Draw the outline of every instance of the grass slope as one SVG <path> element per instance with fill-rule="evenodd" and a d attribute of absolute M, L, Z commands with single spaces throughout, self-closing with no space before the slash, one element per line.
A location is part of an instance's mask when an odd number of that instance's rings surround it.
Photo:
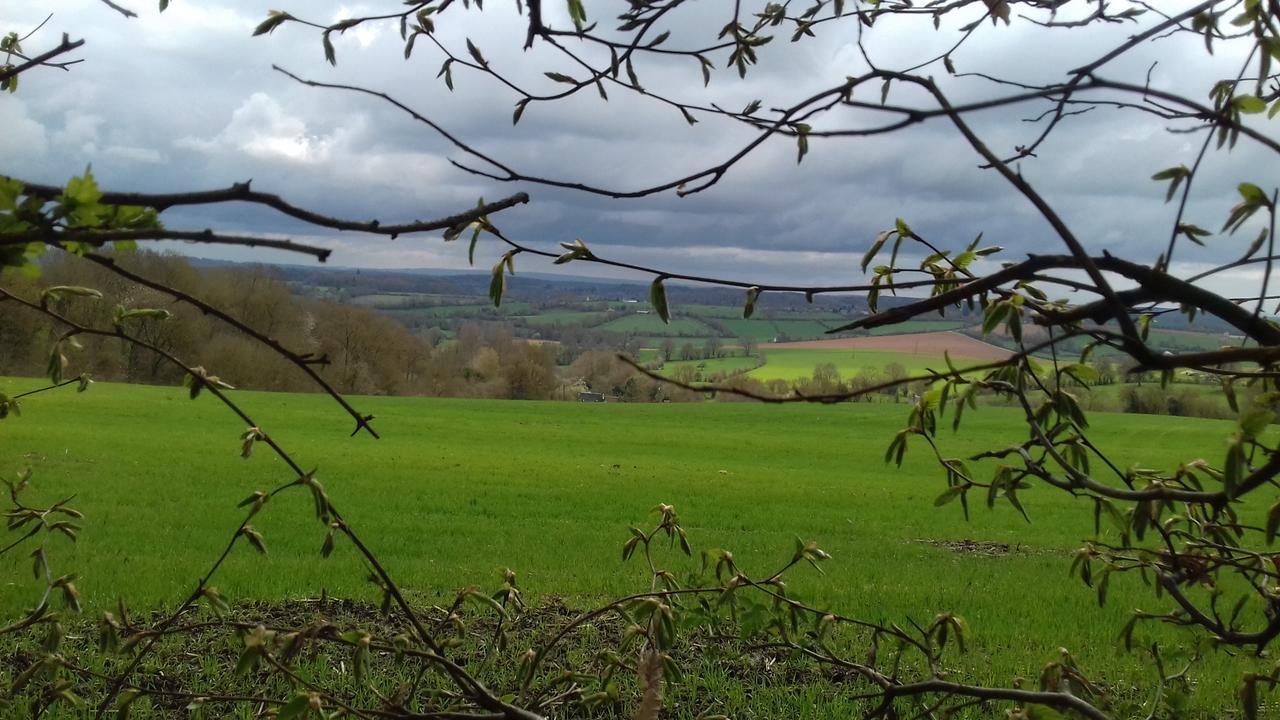
<path fill-rule="evenodd" d="M 1132 607 L 1159 608 L 1136 576 L 1114 578 L 1107 607 L 1098 610 L 1094 592 L 1067 578 L 1068 552 L 1092 532 L 1091 506 L 1037 485 L 1021 494 L 1035 524 L 1027 525 L 1011 508 L 980 509 L 967 524 L 956 506 L 932 507 L 944 481 L 918 442 L 901 470 L 884 464 L 880 455 L 907 411 L 897 405 L 771 406 L 720 403 L 639 405 L 357 398 L 356 406 L 375 415 L 384 439 L 350 438 L 350 422 L 322 396 L 236 392 L 246 409 L 307 467 L 315 467 L 336 504 L 405 587 L 420 599 L 438 598 L 468 584 L 494 585 L 502 568 L 516 568 L 529 597 L 565 596 L 573 606 L 644 587 L 644 569 L 619 563 L 620 545 L 657 502 L 676 504 L 697 548 L 728 547 L 750 573 L 762 573 L 789 559 L 794 536 L 816 539 L 833 557 L 824 575 L 799 571 L 789 578 L 792 591 L 848 614 L 923 621 L 950 609 L 967 618 L 974 635 L 957 677 L 1006 684 L 1017 675 L 1033 678 L 1062 645 L 1116 686 L 1148 681 L 1116 648 L 1116 636 Z M 123 594 L 134 608 L 174 603 L 218 554 L 243 515 L 235 504 L 253 492 L 289 481 L 287 469 L 262 448 L 250 461 L 237 457 L 241 423 L 209 397 L 190 402 L 182 389 L 97 384 L 85 395 L 59 391 L 29 398 L 20 417 L 0 422 L 0 470 L 35 469 L 33 502 L 72 494 L 87 516 L 80 545 L 57 544 L 51 554 L 57 572 L 75 572 L 91 612 Z M 354 551 L 341 543 L 331 559 L 319 558 L 323 535 L 304 490 L 281 494 L 254 521 L 271 552 L 264 557 L 238 546 L 215 584 L 233 599 L 330 595 L 374 599 Z M 1167 467 L 1199 455 L 1217 460 L 1231 424 L 1209 420 L 1099 415 L 1094 416 L 1095 437 L 1105 439 L 1119 466 Z M 1024 437 L 1019 411 L 985 408 L 968 414 L 962 435 L 944 437 L 943 452 L 960 456 Z M 1230 707 L 1241 661 L 1212 653 L 1200 671 L 1202 696 Z M 27 557 L 0 557 L 7 583 L 0 604 L 8 614 L 29 602 Z M 1002 557 L 958 553 L 920 541 L 973 539 L 1012 543 L 1019 549 Z M 0 379 L 0 392 L 11 394 L 42 385 L 39 380 Z M 1145 629 L 1140 637 L 1176 643 L 1172 632 Z M 684 571 L 697 563 L 672 556 L 670 566 Z"/>
<path fill-rule="evenodd" d="M 735 355 L 730 357 L 699 360 L 676 360 L 665 362 L 662 368 L 661 372 L 667 375 L 674 375 L 678 368 L 685 366 L 692 367 L 705 378 L 717 373 L 729 374 L 738 371 L 754 368 L 760 362 L 756 356 L 749 356 Z"/>
<path fill-rule="evenodd" d="M 615 319 L 601 325 L 599 329 L 613 332 L 663 336 L 691 336 L 710 335 L 712 330 L 696 318 L 680 317 L 672 318 L 671 323 L 665 323 L 657 314 L 635 314 Z"/>
<path fill-rule="evenodd" d="M 840 372 L 842 377 L 853 377 L 869 367 L 879 371 L 890 363 L 899 363 L 910 373 L 922 373 L 929 367 L 945 370 L 945 362 L 941 356 L 930 353 L 910 353 L 874 350 L 786 348 L 772 348 L 766 344 L 758 348 L 766 359 L 765 365 L 748 373 L 751 377 L 764 381 L 775 379 L 795 380 L 812 376 L 815 367 L 820 364 L 833 363 Z"/>

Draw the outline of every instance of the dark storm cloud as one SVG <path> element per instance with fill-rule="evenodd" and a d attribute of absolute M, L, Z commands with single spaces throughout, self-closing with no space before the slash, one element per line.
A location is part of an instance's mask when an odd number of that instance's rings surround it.
<path fill-rule="evenodd" d="M 516 128 L 510 122 L 515 96 L 491 79 L 455 67 L 453 94 L 435 77 L 443 57 L 429 42 L 420 42 L 407 63 L 394 26 L 355 31 L 338 40 L 338 67 L 325 65 L 316 34 L 287 25 L 268 38 L 249 37 L 269 7 L 258 2 L 195 3 L 177 0 L 163 16 L 138 0 L 139 20 L 126 21 L 95 0 L 31 4 L 5 17 L 10 27 L 34 26 L 49 9 L 56 14 L 38 40 L 52 41 L 62 30 L 89 40 L 74 72 L 30 74 L 19 94 L 0 101 L 0 147 L 9 173 L 55 183 L 91 164 L 105 186 L 146 190 L 218 187 L 253 177 L 255 186 L 337 215 L 394 220 L 435 217 L 524 189 L 535 201 L 494 218 L 504 230 L 544 246 L 579 237 L 628 259 L 703 272 L 788 281 L 850 282 L 859 256 L 875 235 L 901 217 L 945 246 L 966 243 L 979 233 L 1018 254 L 1055 249 L 1059 243 L 1029 204 L 973 154 L 947 120 L 935 120 L 888 136 L 816 141 L 799 167 L 792 140 L 776 138 L 739 163 L 716 187 L 682 200 L 671 193 L 629 202 L 552 188 L 499 183 L 460 172 L 448 160 L 486 167 L 394 108 L 368 96 L 302 87 L 270 69 L 272 62 L 321 81 L 354 83 L 389 92 L 483 151 L 524 172 L 628 190 L 661 183 L 726 159 L 753 137 L 745 127 L 707 117 L 691 128 L 674 109 L 611 87 L 609 103 L 588 91 L 562 102 L 532 104 Z M 1101 109 L 1068 119 L 1020 170 L 1054 203 L 1087 246 L 1153 259 L 1163 248 L 1173 213 L 1149 175 L 1160 168 L 1193 161 L 1201 136 L 1169 133 L 1160 119 L 1130 110 Z M 737 108 L 758 97 L 769 107 L 790 104 L 864 70 L 853 25 L 820 27 L 818 37 L 792 46 L 784 33 L 762 52 L 762 66 L 743 79 L 720 69 L 707 91 L 694 61 L 648 57 L 639 66 L 642 83 L 680 99 Z M 1132 25 L 1103 27 L 1100 32 L 1047 31 L 1016 21 L 1012 27 L 985 27 L 954 59 L 959 70 L 1040 82 L 1056 80 L 1134 32 Z M 522 49 L 523 21 L 506 6 L 477 15 L 448 14 L 438 22 L 441 42 L 458 49 L 470 34 L 494 66 L 521 82 L 547 87 L 542 70 L 575 73 L 568 60 Z M 1153 87 L 1202 89 L 1237 70 L 1242 59 L 1225 50 L 1208 59 L 1196 40 L 1174 37 L 1140 49 L 1106 69 L 1106 76 L 1141 83 L 1150 71 Z M 310 238 L 336 247 L 335 264 L 376 266 L 460 266 L 465 249 L 423 239 L 389 242 L 345 236 Z M 958 16 L 936 33 L 926 21 L 888 20 L 867 34 L 869 51 L 883 67 L 902 67 L 931 56 L 954 42 Z M 1256 151 L 1243 139 L 1232 160 L 1209 159 L 1188 217 L 1214 229 L 1232 203 L 1240 157 Z M 1005 154 L 1035 138 L 1042 126 L 1024 121 L 1048 107 L 1043 103 L 978 113 L 969 119 L 992 147 Z M 269 212 L 243 207 L 171 212 L 170 223 L 280 233 L 313 232 Z M 387 4 L 284 5 L 319 21 L 386 10 Z M 957 102 L 990 96 L 997 89 L 978 77 L 937 78 Z M 883 121 L 872 113 L 841 111 L 813 122 L 817 129 Z M 1238 251 L 1236 239 L 1206 251 L 1180 251 L 1180 260 L 1206 261 Z M 722 22 L 714 3 L 693 4 L 687 27 Z M 1258 161 L 1253 182 L 1278 182 L 1273 163 Z M 891 102 L 924 102 L 919 93 L 895 86 Z M 857 90 L 860 99 L 878 99 L 879 86 Z"/>

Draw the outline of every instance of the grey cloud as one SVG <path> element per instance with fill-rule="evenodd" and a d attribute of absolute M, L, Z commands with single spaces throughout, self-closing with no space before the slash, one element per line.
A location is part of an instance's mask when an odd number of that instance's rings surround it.
<path fill-rule="evenodd" d="M 11 98 L 0 104 L 0 125 L 6 129 L 0 136 L 0 154 L 12 162 L 22 162 L 30 158 L 44 156 L 48 145 L 48 134 L 44 126 L 31 116 L 25 103 L 20 100 Z"/>
<path fill-rule="evenodd" d="M 888 136 L 813 141 L 810 155 L 797 167 L 794 141 L 776 137 L 743 160 L 716 187 L 682 200 L 671 194 L 625 202 L 546 187 L 503 184 L 466 174 L 448 164 L 449 158 L 484 167 L 423 126 L 373 97 L 305 88 L 270 70 L 273 61 L 316 80 L 357 83 L 389 92 L 474 146 L 524 172 L 629 189 L 665 181 L 722 161 L 752 139 L 754 130 L 713 117 L 690 127 L 674 109 L 610 86 L 607 104 L 589 90 L 560 103 L 534 103 L 516 128 L 510 122 L 515 95 L 490 78 L 456 67 L 454 93 L 435 77 L 442 58 L 424 37 L 407 63 L 394 26 L 355 31 L 337 39 L 338 67 L 325 65 L 316 33 L 287 25 L 268 38 L 248 37 L 269 6 L 250 0 L 209 5 L 176 0 L 162 17 L 138 3 L 143 19 L 125 22 L 94 0 L 55 3 L 50 32 L 65 30 L 89 40 L 74 72 L 33 74 L 17 96 L 0 100 L 0 143 L 9 173 L 55 183 L 91 163 L 105 185 L 142 189 L 207 188 L 253 178 L 256 186 L 336 215 L 393 220 L 433 217 L 525 189 L 535 201 L 494 218 L 503 230 L 548 247 L 576 237 L 632 258 L 780 279 L 819 277 L 848 283 L 861 251 L 898 216 L 945 245 L 962 244 L 979 234 L 1018 253 L 1059 247 L 1042 218 L 967 147 L 944 118 Z M 1099 110 L 1066 119 L 1021 171 L 1044 192 L 1088 245 L 1153 258 L 1164 246 L 1172 213 L 1150 173 L 1193 158 L 1201 136 L 1169 134 L 1163 122 L 1135 111 Z M 639 66 L 642 83 L 681 98 L 736 108 L 757 97 L 769 106 L 790 104 L 863 69 L 852 26 L 826 25 L 814 40 L 792 45 L 785 31 L 761 53 L 763 64 L 744 79 L 720 68 L 707 90 L 693 60 L 645 56 Z M 983 28 L 954 58 L 960 71 L 997 73 L 1031 81 L 1061 80 L 1060 71 L 1098 56 L 1104 40 L 1119 42 L 1135 26 L 1107 27 L 1100 36 L 1015 25 Z M 495 67 L 536 88 L 553 89 L 542 70 L 581 74 L 566 60 L 522 49 L 524 22 L 506 7 L 440 19 L 439 38 L 455 50 L 471 35 Z M 1143 48 L 1107 69 L 1108 75 L 1141 83 L 1153 58 L 1165 59 L 1151 74 L 1155 87 L 1176 87 L 1234 73 L 1241 59 L 1226 49 L 1207 61 L 1193 39 L 1171 38 Z M 430 241 L 388 242 L 339 237 L 316 239 L 341 249 L 333 261 L 351 265 L 458 266 L 466 249 Z M 874 58 L 886 66 L 910 64 L 945 50 L 966 18 L 956 16 L 937 33 L 926 22 L 884 21 L 867 34 Z M 1238 156 L 1207 162 L 1188 216 L 1214 230 L 1231 203 L 1240 168 Z M 276 233 L 315 231 L 260 209 L 236 207 L 174 211 L 170 223 Z M 1048 106 L 1040 103 L 974 114 L 970 121 L 995 150 L 1006 153 L 1034 139 L 1042 126 L 1023 122 Z M 995 88 L 984 79 L 945 77 L 939 67 L 937 80 L 961 101 L 989 96 Z M 1236 238 L 1184 252 L 1189 262 L 1237 251 L 1244 240 Z M 881 122 L 875 113 L 839 111 L 813 124 Z M 715 21 L 722 9 L 693 3 L 686 18 L 688 27 Z M 325 21 L 338 18 L 338 6 L 311 7 L 287 8 Z M 1251 181 L 1280 183 L 1274 162 L 1258 163 Z M 10 22 L 35 24 L 44 16 L 29 6 L 14 13 Z M 921 101 L 920 92 L 895 86 L 891 102 Z M 858 91 L 861 99 L 878 99 L 879 87 Z M 1192 66 L 1174 64 L 1185 56 L 1198 58 Z M 1254 152 L 1243 139 L 1236 153 Z"/>

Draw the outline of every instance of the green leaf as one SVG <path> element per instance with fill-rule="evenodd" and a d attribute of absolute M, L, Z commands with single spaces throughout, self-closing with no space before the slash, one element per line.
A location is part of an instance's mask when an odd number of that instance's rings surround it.
<path fill-rule="evenodd" d="M 861 261 L 860 265 L 862 272 L 866 272 L 868 266 L 883 247 L 890 234 L 889 230 L 880 233 L 868 251 L 864 255 Z"/>
<path fill-rule="evenodd" d="M 1180 223 L 1177 227 L 1177 232 L 1184 235 L 1190 240 L 1201 246 L 1205 245 L 1200 238 L 1211 236 L 1212 232 L 1191 223 Z"/>
<path fill-rule="evenodd" d="M 446 229 L 443 235 L 444 242 L 451 242 L 455 240 L 472 225 L 471 221 L 462 221 Z"/>
<path fill-rule="evenodd" d="M 557 82 L 573 85 L 577 85 L 578 83 L 575 79 L 570 76 L 554 72 L 545 72 L 544 75 L 550 79 Z"/>
<path fill-rule="evenodd" d="M 83 175 L 69 180 L 65 194 L 69 199 L 86 204 L 92 204 L 102 199 L 102 193 L 97 186 L 97 181 L 93 177 L 91 170 L 86 168 Z"/>
<path fill-rule="evenodd" d="M 23 183 L 17 180 L 4 178 L 0 178 L 0 211 L 9 211 L 14 210 L 17 206 L 17 201 L 24 191 L 24 187 Z"/>
<path fill-rule="evenodd" d="M 330 529 L 326 534 L 325 538 L 322 544 L 321 552 L 322 558 L 327 558 L 331 555 L 335 548 L 335 528 L 331 527 Z"/>
<path fill-rule="evenodd" d="M 271 11 L 268 15 L 267 19 L 260 23 L 254 30 L 252 35 L 257 36 L 270 33 L 284 22 L 294 19 L 290 14 L 280 11 Z"/>
<path fill-rule="evenodd" d="M 469 53 L 477 63 L 484 67 L 488 66 L 487 62 L 476 45 L 468 38 L 466 40 L 466 45 Z"/>
<path fill-rule="evenodd" d="M 1184 165 L 1180 165 L 1175 167 L 1171 167 L 1154 174 L 1151 179 L 1157 181 L 1169 181 L 1169 185 L 1166 196 L 1166 202 L 1170 202 L 1183 180 L 1189 177 L 1191 172 L 1189 168 Z"/>
<path fill-rule="evenodd" d="M 504 260 L 501 260 L 493 266 L 492 271 L 491 281 L 489 289 L 489 296 L 495 307 L 499 307 L 503 296 L 505 292 L 505 285 Z"/>
<path fill-rule="evenodd" d="M 130 708 L 134 701 L 142 696 L 142 692 L 136 688 L 127 688 L 118 695 L 115 705 L 117 720 L 127 720 L 130 714 Z"/>
<path fill-rule="evenodd" d="M 62 382 L 63 374 L 69 363 L 68 359 L 61 351 L 61 343 L 56 343 L 51 351 L 46 371 L 47 375 L 53 384 L 58 384 Z"/>
<path fill-rule="evenodd" d="M 255 492 L 240 502 L 237 507 L 241 508 L 252 505 L 251 515 L 257 513 L 270 499 L 271 495 L 261 490 Z M 252 431 L 258 432 L 256 428 Z M 252 433 L 245 433 L 248 435 L 252 435 Z"/>
<path fill-rule="evenodd" d="M 248 525 L 241 527 L 240 533 L 244 536 L 251 546 L 261 554 L 265 555 L 267 552 L 264 539 L 260 532 Z"/>
<path fill-rule="evenodd" d="M 1014 341 L 1019 343 L 1022 341 L 1021 320 L 1021 313 L 1019 308 L 1011 306 L 1007 316 L 1007 328 Z"/>
<path fill-rule="evenodd" d="M 1265 101 L 1260 97 L 1253 95 L 1243 95 L 1233 98 L 1233 104 L 1239 112 L 1247 114 L 1255 114 L 1263 112 L 1267 109 Z"/>
<path fill-rule="evenodd" d="M 650 287 L 650 303 L 664 323 L 670 324 L 670 313 L 664 283 L 666 276 L 658 275 L 653 281 Z"/>
<path fill-rule="evenodd" d="M 297 694 L 279 710 L 276 716 L 278 720 L 293 720 L 304 716 L 310 710 L 310 696 L 307 694 Z"/>
<path fill-rule="evenodd" d="M 1245 720 L 1257 720 L 1258 716 L 1259 702 L 1257 690 L 1258 677 L 1251 672 L 1245 675 L 1239 690 L 1239 697 L 1243 714 Z"/>
<path fill-rule="evenodd" d="M 208 586 L 201 591 L 201 595 L 209 605 L 215 615 L 222 616 L 230 612 L 230 606 L 215 586 Z"/>
<path fill-rule="evenodd" d="M 1236 488 L 1244 476 L 1246 462 L 1243 438 L 1238 434 L 1229 441 L 1227 455 L 1223 466 L 1222 479 L 1225 493 L 1228 498 L 1234 498 Z"/>
<path fill-rule="evenodd" d="M 322 33 L 322 41 L 323 49 L 326 61 L 332 66 L 336 66 L 336 53 L 329 32 Z"/>
<path fill-rule="evenodd" d="M 525 115 L 525 109 L 529 104 L 529 99 L 526 98 L 516 102 L 516 112 L 511 114 L 511 123 L 514 126 L 520 122 L 521 115 Z"/>
<path fill-rule="evenodd" d="M 1238 185 L 1238 191 L 1245 201 L 1252 204 L 1267 204 L 1267 199 L 1266 193 L 1258 186 L 1252 183 L 1243 182 Z"/>
<path fill-rule="evenodd" d="M 118 306 L 113 320 L 114 324 L 118 326 L 128 320 L 145 319 L 166 320 L 172 318 L 173 314 L 169 311 L 164 309 L 155 309 L 147 308 L 127 310 Z"/>
<path fill-rule="evenodd" d="M 584 5 L 582 0 L 567 0 L 568 11 L 571 19 L 579 30 L 586 23 L 587 17 Z"/>
<path fill-rule="evenodd" d="M 41 304 L 43 305 L 52 300 L 58 300 L 68 296 L 79 297 L 89 297 L 97 299 L 103 297 L 102 293 L 95 289 L 77 286 L 52 286 L 45 289 L 41 294 Z"/>
<path fill-rule="evenodd" d="M 967 491 L 968 485 L 962 485 L 951 486 L 943 493 L 936 498 L 933 503 L 935 507 L 940 507 L 950 503 Z"/>
<path fill-rule="evenodd" d="M 70 179 L 58 200 L 59 206 L 57 212 L 61 217 L 67 218 L 68 224 L 73 227 L 95 227 L 101 224 L 101 216 L 108 209 L 100 204 L 101 194 L 90 168 L 86 168 L 83 175 Z"/>
<path fill-rule="evenodd" d="M 1061 372 L 1068 375 L 1084 385 L 1088 385 L 1096 381 L 1098 377 L 1098 372 L 1093 366 L 1082 363 L 1075 363 L 1062 368 Z"/>
<path fill-rule="evenodd" d="M 1271 422 L 1275 420 L 1276 414 L 1269 407 L 1255 405 L 1245 410 L 1239 418 L 1239 426 L 1247 438 L 1255 438 L 1262 433 Z"/>
<path fill-rule="evenodd" d="M 744 320 L 751 318 L 754 312 L 756 303 L 761 291 L 760 286 L 753 286 L 747 289 L 747 295 L 743 313 Z"/>
<path fill-rule="evenodd" d="M 454 88 L 451 71 L 452 58 L 448 58 L 443 63 L 437 77 L 443 76 L 447 86 L 451 92 Z"/>
<path fill-rule="evenodd" d="M 982 327 L 982 331 L 984 335 L 991 334 L 1010 311 L 1011 307 L 1005 302 L 991 303 L 987 308 Z"/>
<path fill-rule="evenodd" d="M 1265 529 L 1266 544 L 1270 545 L 1274 542 L 1277 532 L 1280 531 L 1280 500 L 1272 506 L 1268 513 Z"/>
<path fill-rule="evenodd" d="M 797 163 L 800 163 L 809 150 L 808 135 L 811 130 L 811 126 L 805 123 L 795 123 L 793 126 L 796 132 L 798 149 Z"/>
<path fill-rule="evenodd" d="M 1150 328 L 1150 326 L 1154 316 L 1148 313 L 1145 313 L 1139 316 L 1137 324 L 1140 339 L 1144 341 L 1148 339 Z"/>
<path fill-rule="evenodd" d="M 630 84 L 638 90 L 644 91 L 640 83 L 632 62 L 630 57 L 628 57 L 625 64 L 625 67 Z"/>

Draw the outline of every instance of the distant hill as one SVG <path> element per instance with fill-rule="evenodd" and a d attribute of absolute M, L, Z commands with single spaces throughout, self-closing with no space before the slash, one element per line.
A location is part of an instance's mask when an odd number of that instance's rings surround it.
<path fill-rule="evenodd" d="M 468 296 L 487 301 L 490 273 L 486 270 L 416 268 L 404 269 L 365 269 L 307 265 L 268 264 L 274 273 L 300 290 L 323 288 L 339 290 L 349 297 L 388 293 L 415 293 Z M 537 302 L 614 301 L 637 300 L 647 303 L 648 285 L 646 281 L 528 272 L 520 272 L 508 279 L 506 298 L 514 301 Z M 757 304 L 760 310 L 814 310 L 839 313 L 851 319 L 870 312 L 864 295 L 853 294 L 818 295 L 810 305 L 800 294 L 765 293 Z M 713 287 L 669 281 L 666 294 L 674 307 L 682 304 L 726 306 L 741 306 L 745 293 L 737 289 Z M 1231 326 L 1215 317 L 1201 314 L 1192 322 L 1179 312 L 1168 312 L 1157 316 L 1152 326 L 1167 330 L 1181 330 L 1218 335 L 1237 332 Z M 192 265 L 206 267 L 231 267 L 250 264 L 227 261 L 191 258 Z M 887 308 L 906 304 L 919 298 L 881 295 L 880 308 Z M 969 313 L 949 309 L 947 318 L 969 318 Z M 936 314 L 921 319 L 937 319 Z"/>

